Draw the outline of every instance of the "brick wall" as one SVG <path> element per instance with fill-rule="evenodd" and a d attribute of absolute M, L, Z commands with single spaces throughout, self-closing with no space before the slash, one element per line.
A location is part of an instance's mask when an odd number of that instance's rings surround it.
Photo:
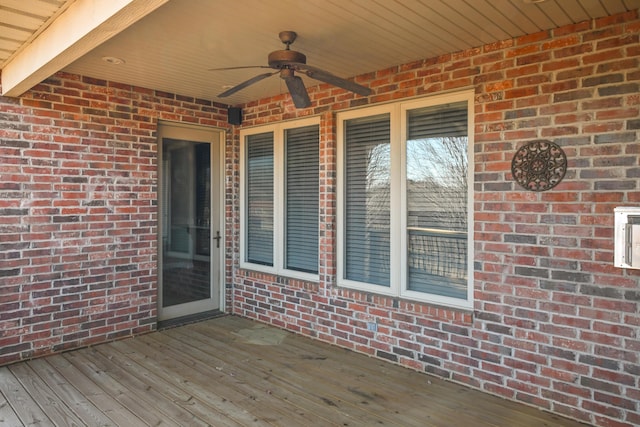
<path fill-rule="evenodd" d="M 0 97 L 0 364 L 149 331 L 155 329 L 157 296 L 157 155 L 155 134 L 158 118 L 226 128 L 226 111 L 212 102 L 60 73 L 19 98 Z"/>
<path fill-rule="evenodd" d="M 309 89 L 314 108 L 295 111 L 286 95 L 245 105 L 245 124 L 252 125 L 315 114 L 321 114 L 321 234 L 319 283 L 308 283 L 237 269 L 234 279 L 234 312 L 334 344 L 470 385 L 475 388 L 601 426 L 640 426 L 640 271 L 613 268 L 613 208 L 622 205 L 640 206 L 640 21 L 635 11 L 395 67 L 358 77 L 357 81 L 373 88 L 376 93 L 366 100 L 325 85 Z M 335 231 L 336 144 L 334 112 L 346 108 L 468 87 L 475 87 L 475 310 L 466 312 L 336 288 Z M 564 181 L 550 191 L 538 193 L 524 191 L 511 179 L 511 159 L 519 145 L 534 139 L 550 139 L 564 148 L 569 167 Z M 237 208 L 229 213 L 236 228 L 239 221 Z M 378 332 L 368 331 L 366 322 L 377 322 Z M 237 169 L 237 148 L 233 164 Z"/>
<path fill-rule="evenodd" d="M 493 393 L 602 426 L 640 425 L 640 273 L 612 267 L 613 207 L 621 205 L 640 206 L 640 58 L 638 13 L 633 12 L 394 67 L 357 78 L 375 90 L 374 96 L 363 99 L 325 85 L 309 90 L 315 108 L 296 111 L 285 95 L 245 105 L 245 126 L 316 114 L 321 115 L 321 222 L 319 283 L 307 283 L 238 269 L 239 237 L 238 184 L 239 144 L 237 132 L 230 136 L 226 146 L 227 286 L 233 288 L 226 302 L 237 313 Z M 226 111 L 207 101 L 60 73 L 18 99 L 0 97 L 0 364 L 152 330 L 156 313 L 156 122 L 158 118 L 226 128 Z M 334 112 L 347 108 L 467 87 L 475 87 L 475 221 L 475 311 L 459 311 L 337 288 L 335 250 L 336 153 Z M 510 159 L 521 143 L 538 138 L 550 139 L 564 147 L 570 166 L 563 183 L 546 193 L 523 192 L 510 178 Z M 366 322 L 377 322 L 378 332 L 368 331 Z"/>

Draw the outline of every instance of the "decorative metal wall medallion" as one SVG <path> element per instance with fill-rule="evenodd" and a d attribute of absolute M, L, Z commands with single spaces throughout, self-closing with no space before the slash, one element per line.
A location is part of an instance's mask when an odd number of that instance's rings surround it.
<path fill-rule="evenodd" d="M 545 191 L 550 189 L 560 183 L 566 173 L 567 165 L 567 159 L 565 154 L 561 147 L 551 141 L 545 140 L 536 140 L 528 143 L 520 148 L 515 154 L 513 158 L 511 167 L 513 176 L 517 183 L 527 190 L 536 191 Z"/>

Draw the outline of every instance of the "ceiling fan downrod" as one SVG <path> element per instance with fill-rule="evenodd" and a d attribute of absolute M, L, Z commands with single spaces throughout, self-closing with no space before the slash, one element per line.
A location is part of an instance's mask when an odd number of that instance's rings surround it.
<path fill-rule="evenodd" d="M 279 37 L 282 43 L 286 45 L 286 50 L 290 50 L 290 45 L 293 44 L 297 37 L 297 33 L 293 31 L 283 31 L 279 33 Z"/>

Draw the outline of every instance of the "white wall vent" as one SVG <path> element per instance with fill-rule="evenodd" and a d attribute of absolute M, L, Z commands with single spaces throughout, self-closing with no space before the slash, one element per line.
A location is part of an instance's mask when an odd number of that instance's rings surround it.
<path fill-rule="evenodd" d="M 614 265 L 617 267 L 633 269 L 640 269 L 640 207 L 618 207 L 614 209 L 615 220 L 614 241 Z"/>

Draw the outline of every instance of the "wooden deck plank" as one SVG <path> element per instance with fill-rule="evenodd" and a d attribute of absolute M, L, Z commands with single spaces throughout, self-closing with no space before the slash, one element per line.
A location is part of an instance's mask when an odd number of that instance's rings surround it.
<path fill-rule="evenodd" d="M 97 407 L 91 402 L 62 376 L 45 358 L 30 360 L 27 364 L 40 378 L 45 384 L 59 396 L 61 402 L 65 402 L 69 407 L 84 424 L 91 426 L 110 426 L 114 423 Z"/>
<path fill-rule="evenodd" d="M 149 409 L 146 405 L 142 396 L 137 396 L 120 383 L 114 379 L 105 371 L 95 364 L 84 354 L 88 349 L 82 349 L 74 352 L 62 354 L 66 359 L 73 363 L 76 368 L 93 381 L 103 390 L 117 401 L 129 411 L 145 422 L 148 426 L 178 426 L 179 424 L 163 417 L 155 411 Z"/>
<path fill-rule="evenodd" d="M 404 410 L 413 417 L 424 415 L 425 409 L 432 408 L 437 412 L 449 411 L 456 424 L 467 420 L 473 424 L 485 422 L 489 425 L 522 426 L 529 426 L 533 427 L 544 426 L 584 427 L 584 424 L 549 413 L 533 407 L 510 401 L 451 382 L 406 368 L 401 372 L 397 370 L 398 366 L 369 357 L 370 363 L 358 363 L 348 370 L 361 373 L 357 376 L 357 381 L 366 378 L 374 378 L 384 383 L 385 387 L 404 393 L 408 392 L 412 399 L 406 399 L 402 402 L 410 402 L 413 398 L 425 401 L 423 407 L 413 404 L 405 405 Z M 293 348 L 298 347 L 311 351 L 317 348 L 314 342 L 303 337 L 297 337 L 290 344 Z M 345 365 L 340 363 L 334 366 L 327 365 L 319 368 L 331 372 L 344 372 L 344 366 L 349 366 L 348 361 Z M 452 398 L 452 393 L 461 396 L 462 402 L 473 402 L 473 405 L 458 402 Z M 409 390 L 421 390 L 417 395 Z M 346 351 L 345 355 L 353 356 L 352 352 Z M 425 399 L 425 391 L 428 391 L 429 399 Z M 330 357 L 328 361 L 335 361 L 335 357 Z M 398 409 L 398 401 L 393 405 Z M 341 354 L 333 351 L 329 354 Z"/>
<path fill-rule="evenodd" d="M 323 375 L 327 372 L 339 372 L 344 371 L 348 374 L 353 373 L 355 369 L 364 371 L 359 375 L 355 375 L 357 381 L 366 380 L 365 374 L 381 375 L 386 374 L 388 369 L 397 369 L 390 363 L 364 356 L 367 363 L 354 366 L 344 365 L 350 359 L 363 357 L 349 350 L 322 344 L 318 345 L 313 341 L 306 338 L 288 334 L 286 346 L 275 347 L 269 350 L 275 353 L 275 358 L 282 361 L 283 367 L 292 368 L 299 364 L 303 365 L 305 370 L 310 369 L 321 372 L 326 380 L 339 384 L 341 375 L 329 376 Z M 202 323 L 190 328 L 187 333 L 195 332 L 207 337 L 215 337 L 216 341 L 227 342 L 233 348 L 239 348 L 250 352 L 253 346 L 238 339 L 234 332 L 234 328 L 230 324 L 223 327 L 219 325 Z M 397 392 L 410 392 L 415 389 L 402 382 L 398 382 L 386 385 Z M 430 377 L 423 375 L 411 378 L 419 385 L 425 385 Z M 330 365 L 338 371 L 326 371 L 325 365 Z M 374 368 L 364 372 L 365 367 Z M 257 324 L 258 329 L 265 326 Z"/>
<path fill-rule="evenodd" d="M 85 425 L 67 405 L 64 401 L 60 399 L 57 395 L 33 370 L 27 363 L 13 365 L 9 368 L 12 373 L 25 389 L 54 425 L 75 427 Z"/>
<path fill-rule="evenodd" d="M 5 396 L 3 392 L 4 389 L 2 384 L 0 384 L 0 426 L 4 426 L 8 427 L 15 426 L 19 426 L 22 424 L 20 420 L 9 403 Z M 3 375 L 2 370 L 6 370 L 8 368 L 0 368 L 0 377 Z"/>
<path fill-rule="evenodd" d="M 110 357 L 117 364 L 121 367 L 122 371 L 146 384 L 151 388 L 161 393 L 168 399 L 211 425 L 223 426 L 239 426 L 245 424 L 255 424 L 255 418 L 239 407 L 228 404 L 221 399 L 216 399 L 204 401 L 191 391 L 189 383 L 183 386 L 183 381 L 169 375 L 164 375 L 160 372 L 166 372 L 166 369 L 159 366 L 152 360 L 143 356 L 141 363 L 137 362 L 135 357 L 130 357 L 136 350 L 119 348 L 115 345 L 107 347 L 99 346 L 94 349 L 106 357 Z"/>
<path fill-rule="evenodd" d="M 330 426 L 400 426 L 445 427 L 463 425 L 478 427 L 585 427 L 579 423 L 393 364 L 234 316 L 226 316 L 207 321 L 0 368 L 0 427 L 69 425 L 108 426 L 196 426 L 255 427 L 315 425 Z"/>
<path fill-rule="evenodd" d="M 277 353 L 270 357 L 280 359 L 295 354 L 297 348 L 312 358 L 319 356 L 319 360 L 307 368 L 318 374 L 335 373 L 324 377 L 336 386 L 348 375 L 353 386 L 362 385 L 362 389 L 351 387 L 354 392 L 365 391 L 366 396 L 384 395 L 386 391 L 402 394 L 403 399 L 385 399 L 393 404 L 390 410 L 402 412 L 414 419 L 420 419 L 429 413 L 438 414 L 438 418 L 432 421 L 445 426 L 448 420 L 461 425 L 467 420 L 473 425 L 527 426 L 534 427 L 549 425 L 568 427 L 584 427 L 584 424 L 552 414 L 518 403 L 509 401 L 457 384 L 346 350 L 322 344 L 305 337 L 292 334 L 284 346 L 275 346 L 269 350 Z M 235 316 L 228 316 L 216 322 L 209 321 L 193 325 L 189 330 L 200 331 L 218 340 L 237 341 L 233 332 L 251 325 L 247 325 L 246 320 Z M 246 349 L 248 345 L 241 342 L 233 342 L 234 348 Z M 367 379 L 375 381 L 367 386 Z M 291 364 L 297 359 L 289 358 Z M 454 396 L 460 396 L 459 402 Z"/>
<path fill-rule="evenodd" d="M 280 369 L 274 364 L 260 363 L 257 357 L 244 353 L 239 354 L 224 346 L 219 342 L 211 343 L 211 339 L 193 334 L 182 334 L 185 329 L 177 329 L 172 331 L 167 331 L 166 337 L 181 340 L 182 345 L 191 347 L 190 354 L 205 365 L 213 364 L 219 367 L 222 371 L 234 376 L 238 381 L 250 383 L 255 395 L 260 399 L 267 401 L 271 405 L 295 408 L 297 412 L 304 413 L 307 420 L 315 420 L 324 424 L 341 425 L 347 424 L 355 418 L 369 425 L 376 424 L 380 421 L 379 417 L 371 415 L 369 408 L 362 408 L 352 407 L 344 409 L 323 395 L 332 396 L 329 390 L 317 391 L 321 386 L 317 380 L 312 390 L 319 395 L 314 397 L 310 388 L 304 388 L 296 378 L 285 378 L 276 372 Z M 327 410 L 329 404 L 333 406 L 331 410 Z"/>
<path fill-rule="evenodd" d="M 432 382 L 428 376 L 345 350 L 327 346 L 328 352 L 310 340 L 311 347 L 296 349 L 294 342 L 307 339 L 290 335 L 284 346 L 271 348 L 269 352 L 275 352 L 269 358 L 280 362 L 278 367 L 266 367 L 274 375 L 277 370 L 293 378 L 306 393 L 333 404 L 343 406 L 356 415 L 358 411 L 353 408 L 367 410 L 369 419 L 375 414 L 377 423 L 426 426 L 435 425 L 450 425 L 465 421 L 458 411 L 460 405 L 454 399 L 442 398 L 440 393 L 433 389 Z M 233 335 L 233 328 L 229 327 L 213 330 L 204 323 L 188 329 L 189 334 L 201 332 L 203 336 L 220 341 L 227 339 L 238 340 Z M 234 355 L 238 356 L 239 349 L 244 349 L 243 357 L 250 357 L 252 345 L 233 341 Z M 405 375 L 400 382 L 390 381 L 383 375 L 389 368 L 393 371 L 399 370 Z M 360 369 L 362 363 L 357 363 L 354 367 L 354 360 L 365 361 L 364 365 L 373 365 L 376 369 L 366 373 Z M 432 421 L 425 415 L 427 407 L 439 416 Z M 477 418 L 473 416 L 466 421 L 472 422 Z M 252 360 L 252 364 L 257 364 L 260 360 Z M 469 390 L 461 386 L 460 390 Z M 328 371 L 335 375 L 327 375 Z"/>
<path fill-rule="evenodd" d="M 12 373 L 8 367 L 0 368 L 0 389 L 12 408 L 20 422 L 18 426 L 22 425 L 35 426 L 54 426 L 54 425 L 29 393 Z"/>
<path fill-rule="evenodd" d="M 369 411 L 379 411 L 382 418 L 388 416 L 403 425 L 416 420 L 415 416 L 407 415 L 413 409 L 423 417 L 425 405 L 434 407 L 434 402 L 441 394 L 431 390 L 433 382 L 425 375 L 399 367 L 342 349 L 327 347 L 328 351 L 323 351 L 322 347 L 312 345 L 308 348 L 296 348 L 295 342 L 302 338 L 291 335 L 286 343 L 286 352 L 279 348 L 272 348 L 276 360 L 281 360 L 281 367 L 300 381 L 305 379 L 304 388 L 309 387 L 312 394 L 318 390 L 318 386 L 322 384 L 336 402 L 349 403 L 354 406 L 365 405 Z M 202 324 L 188 330 L 192 332 L 202 332 L 204 336 L 212 335 L 219 340 L 227 333 L 227 327 L 214 332 L 206 325 Z M 385 374 L 389 368 L 393 370 L 400 368 L 405 375 L 400 382 L 386 381 Z M 448 409 L 451 422 L 458 420 L 460 415 L 450 409 L 457 409 L 457 402 L 443 399 L 444 405 L 440 409 Z M 236 353 L 240 347 L 250 352 L 251 346 L 236 341 L 233 345 Z M 363 371 L 362 365 L 373 366 L 375 370 Z M 353 365 L 354 358 L 367 362 Z M 329 371 L 336 375 L 325 375 Z M 211 333 L 207 335 L 207 327 Z M 231 340 L 236 339 L 230 334 Z M 463 391 L 468 389 L 460 387 Z"/>
<path fill-rule="evenodd" d="M 425 391 L 429 390 L 429 400 L 424 406 L 410 405 L 408 409 L 417 417 L 424 413 L 428 408 L 435 407 L 435 412 L 442 410 L 450 412 L 457 424 L 465 424 L 461 421 L 469 419 L 470 425 L 488 425 L 534 427 L 546 426 L 565 427 L 584 427 L 584 424 L 519 403 L 511 401 L 452 382 L 373 358 L 368 358 L 372 363 L 356 363 L 353 369 L 363 372 L 361 378 L 369 376 L 373 378 L 382 371 L 384 377 L 382 379 L 386 387 L 391 386 L 395 388 L 406 386 L 413 390 L 420 390 L 420 394 L 413 397 L 423 398 Z M 317 348 L 315 342 L 299 335 L 290 345 L 313 349 Z M 354 353 L 347 351 L 345 354 L 351 357 Z M 343 371 L 344 367 L 334 367 Z M 454 396 L 459 396 L 459 401 L 455 400 Z M 330 371 L 335 368 L 327 367 Z M 429 382 L 426 387 L 425 381 Z"/>
<path fill-rule="evenodd" d="M 150 385 L 129 374 L 120 368 L 116 362 L 120 362 L 110 354 L 106 356 L 100 353 L 93 348 L 83 350 L 82 354 L 95 366 L 122 386 L 128 389 L 131 394 L 135 395 L 144 406 L 147 412 L 152 412 L 156 413 L 165 420 L 182 426 L 186 425 L 196 427 L 204 427 L 209 425 L 207 423 L 188 411 L 182 406 L 168 398 Z M 140 417 L 146 420 L 146 415 Z"/>
<path fill-rule="evenodd" d="M 286 353 L 277 348 L 272 349 L 277 353 L 276 358 L 286 358 L 288 369 L 294 369 L 296 364 L 304 363 L 301 373 L 310 374 L 314 379 L 316 375 L 329 383 L 333 389 L 345 388 L 344 380 L 348 379 L 347 391 L 368 405 L 376 404 L 389 413 L 411 420 L 425 416 L 428 411 L 438 414 L 437 423 L 455 423 L 476 422 L 480 413 L 475 409 L 467 415 L 465 406 L 451 398 L 451 388 L 456 389 L 456 393 L 477 393 L 479 397 L 485 395 L 460 385 L 446 383 L 442 380 L 363 355 L 358 355 L 348 350 L 331 347 L 324 349 L 309 339 L 292 335 L 286 346 Z M 198 331 L 215 327 L 215 337 L 227 335 L 233 340 L 233 323 L 236 319 L 229 317 L 229 324 L 199 324 L 189 330 Z M 246 344 L 234 343 L 234 347 L 246 347 Z M 336 375 L 322 376 L 325 372 L 332 372 Z M 491 413 L 490 420 L 494 422 L 496 415 Z M 314 363 L 305 363 L 305 359 L 312 359 Z M 302 358 L 288 357 L 297 354 Z M 393 396 L 404 396 L 400 400 Z M 367 362 L 358 364 L 358 360 Z M 348 399 L 348 394 L 343 398 Z"/>
<path fill-rule="evenodd" d="M 51 364 L 60 374 L 93 404 L 102 411 L 104 415 L 110 419 L 114 425 L 121 426 L 142 427 L 146 427 L 147 425 L 113 397 L 104 391 L 98 384 L 93 381 L 72 363 L 75 359 L 68 360 L 69 353 L 64 355 L 56 355 L 47 357 L 47 362 Z"/>
<path fill-rule="evenodd" d="M 138 340 L 129 340 L 114 343 L 114 346 L 131 358 L 153 370 L 154 374 L 171 383 L 178 384 L 183 391 L 213 407 L 216 412 L 221 414 L 223 418 L 218 422 L 219 426 L 225 423 L 241 425 L 255 425 L 263 427 L 271 424 L 256 417 L 255 411 L 250 404 L 250 396 L 229 390 L 225 387 L 219 387 L 218 382 L 209 378 L 205 385 L 200 381 L 204 378 L 198 373 L 194 373 L 189 367 L 185 367 L 183 363 L 164 354 L 159 355 Z"/>
<path fill-rule="evenodd" d="M 193 384 L 201 385 L 206 384 L 215 385 L 216 389 L 228 400 L 248 408 L 255 418 L 271 425 L 289 425 L 294 426 L 308 424 L 307 414 L 285 408 L 280 405 L 275 405 L 267 398 L 268 394 L 265 390 L 256 385 L 257 378 L 248 379 L 241 375 L 231 372 L 226 372 L 214 363 L 210 364 L 204 362 L 193 357 L 194 348 L 188 348 L 174 341 L 167 344 L 156 340 L 162 340 L 163 334 L 146 335 L 137 341 L 138 346 L 143 345 L 147 346 L 137 348 L 149 355 L 161 353 L 172 359 L 172 363 L 176 363 L 175 358 L 181 359 L 173 368 L 174 372 L 178 372 Z M 325 420 L 321 420 L 327 425 L 332 424 Z"/>
<path fill-rule="evenodd" d="M 323 360 L 307 353 L 301 356 L 290 352 L 279 353 L 277 357 L 265 359 L 261 357 L 261 350 L 266 350 L 261 346 L 251 346 L 245 351 L 239 352 L 239 343 L 233 343 L 233 347 L 224 343 L 220 335 L 208 335 L 193 328 L 167 331 L 166 335 L 180 339 L 184 345 L 188 344 L 203 352 L 197 357 L 205 362 L 212 360 L 219 360 L 228 369 L 253 377 L 263 377 L 263 387 L 270 392 L 272 396 L 281 396 L 289 404 L 295 404 L 307 413 L 314 413 L 320 416 L 328 417 L 337 424 L 344 425 L 356 420 L 367 425 L 383 424 L 388 425 L 409 425 L 411 420 L 405 418 L 401 413 L 395 414 L 371 399 L 365 401 L 361 395 L 348 392 L 344 383 L 339 385 L 326 381 L 326 371 L 319 375 L 308 375 L 312 365 Z M 296 360 L 302 360 L 302 365 L 296 364 Z M 429 423 L 425 422 L 420 425 L 428 427 Z M 255 378 L 251 384 L 256 385 Z M 276 350 L 270 347 L 269 352 Z"/>

